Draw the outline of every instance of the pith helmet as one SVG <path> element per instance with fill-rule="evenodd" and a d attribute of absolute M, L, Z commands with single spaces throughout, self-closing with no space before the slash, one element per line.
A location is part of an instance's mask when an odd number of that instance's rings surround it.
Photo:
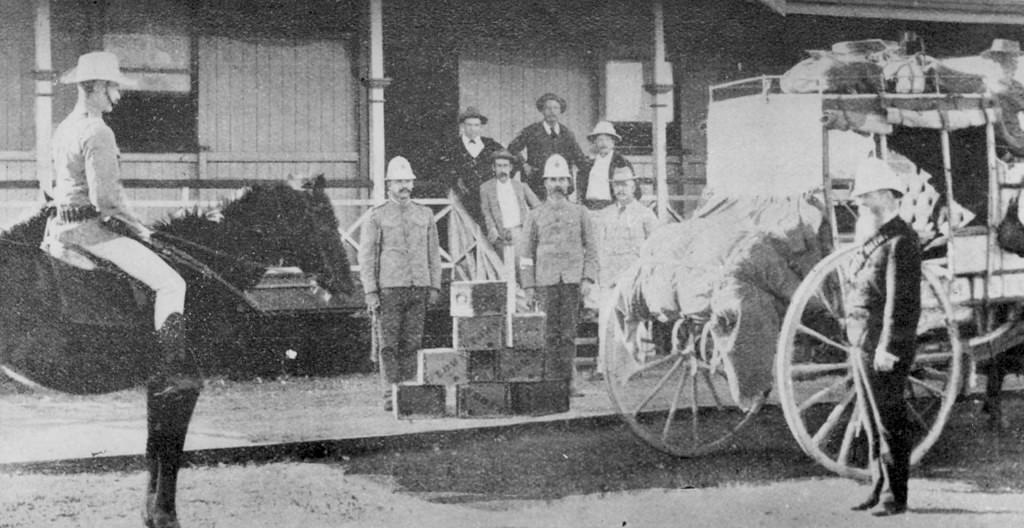
<path fill-rule="evenodd" d="M 996 38 L 993 41 L 989 49 L 982 52 L 980 56 L 987 57 L 996 54 L 1021 55 L 1022 53 L 1020 43 L 1015 40 Z"/>
<path fill-rule="evenodd" d="M 385 181 L 400 180 L 415 180 L 416 178 L 407 159 L 401 156 L 396 156 L 389 161 L 386 171 Z"/>
<path fill-rule="evenodd" d="M 855 183 L 851 196 L 856 197 L 878 190 L 887 189 L 895 192 L 898 196 L 902 196 L 905 190 L 899 176 L 886 161 L 875 158 L 868 158 L 859 165 L 855 175 Z"/>
<path fill-rule="evenodd" d="M 65 74 L 62 79 L 62 83 L 71 84 L 96 80 L 110 81 L 125 87 L 133 87 L 137 85 L 136 81 L 125 76 L 120 70 L 118 57 L 114 53 L 103 51 L 85 53 L 79 57 L 77 65 Z"/>
<path fill-rule="evenodd" d="M 546 178 L 561 178 L 559 177 L 571 178 L 571 175 L 568 164 L 564 157 L 558 154 L 552 154 L 545 162 L 543 177 Z"/>
<path fill-rule="evenodd" d="M 621 137 L 617 134 L 613 125 L 607 121 L 599 121 L 594 127 L 591 133 L 586 137 L 591 141 L 600 135 L 606 135 L 612 137 L 617 143 L 621 141 Z"/>

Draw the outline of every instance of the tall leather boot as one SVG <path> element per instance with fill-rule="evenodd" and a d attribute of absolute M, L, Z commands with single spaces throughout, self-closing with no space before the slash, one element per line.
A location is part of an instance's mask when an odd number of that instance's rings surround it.
<path fill-rule="evenodd" d="M 181 391 L 193 391 L 201 389 L 202 381 L 196 361 L 188 340 L 184 316 L 179 313 L 172 313 L 165 321 L 162 327 L 156 331 L 156 339 L 162 355 L 160 362 L 152 379 L 151 384 L 157 395 L 175 393 Z"/>

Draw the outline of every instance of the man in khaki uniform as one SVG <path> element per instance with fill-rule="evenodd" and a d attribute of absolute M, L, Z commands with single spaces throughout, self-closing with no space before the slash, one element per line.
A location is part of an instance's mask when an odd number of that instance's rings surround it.
<path fill-rule="evenodd" d="M 411 193 L 415 176 L 407 160 L 399 156 L 389 161 L 385 179 L 389 196 L 389 201 L 374 208 L 362 228 L 359 256 L 361 279 L 368 309 L 378 317 L 380 326 L 379 349 L 382 378 L 388 385 L 385 394 L 385 410 L 391 409 L 390 384 L 413 380 L 416 374 L 416 355 L 421 346 L 427 305 L 437 301 L 441 285 L 441 268 L 438 236 L 431 209 L 411 201 Z"/>
<path fill-rule="evenodd" d="M 545 336 L 548 354 L 559 361 L 561 370 L 571 379 L 575 349 L 576 330 L 579 319 L 581 291 L 585 294 L 595 283 L 598 271 L 595 230 L 592 225 L 589 211 L 583 206 L 569 202 L 571 175 L 568 164 L 562 156 L 554 154 L 546 161 L 544 169 L 545 201 L 527 214 L 521 242 L 517 252 L 520 257 L 520 264 L 522 285 L 536 298 L 540 307 L 547 315 Z"/>

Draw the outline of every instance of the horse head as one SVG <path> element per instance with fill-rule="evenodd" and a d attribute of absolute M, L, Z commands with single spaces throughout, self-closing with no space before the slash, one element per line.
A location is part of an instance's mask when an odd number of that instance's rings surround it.
<path fill-rule="evenodd" d="M 319 283 L 332 294 L 349 293 L 352 289 L 348 258 L 339 233 L 339 225 L 331 203 L 325 191 L 326 181 L 322 174 L 299 185 L 280 183 L 253 187 L 239 199 L 226 205 L 223 210 L 223 222 L 235 247 L 232 253 L 252 261 L 273 265 L 296 266 L 316 276 Z"/>

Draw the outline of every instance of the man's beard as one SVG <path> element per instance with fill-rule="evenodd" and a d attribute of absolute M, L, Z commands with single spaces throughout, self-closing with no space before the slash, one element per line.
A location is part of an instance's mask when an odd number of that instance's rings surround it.
<path fill-rule="evenodd" d="M 859 244 L 863 244 L 877 233 L 880 227 L 884 224 L 885 220 L 867 207 L 860 207 L 858 210 L 859 215 L 856 223 L 855 232 L 855 241 Z"/>
<path fill-rule="evenodd" d="M 561 186 L 554 186 L 549 189 L 548 194 L 558 194 L 564 197 L 568 195 L 568 188 Z"/>

